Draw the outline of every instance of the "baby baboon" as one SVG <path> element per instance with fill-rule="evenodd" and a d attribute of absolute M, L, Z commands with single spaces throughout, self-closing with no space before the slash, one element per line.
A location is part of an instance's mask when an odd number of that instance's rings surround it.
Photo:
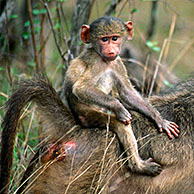
<path fill-rule="evenodd" d="M 110 128 L 116 132 L 128 156 L 128 165 L 132 171 L 153 176 L 158 175 L 161 171 L 161 167 L 150 159 L 146 160 L 142 160 L 139 156 L 136 139 L 130 125 L 131 116 L 129 112 L 131 106 L 153 120 L 156 124 L 161 132 L 165 130 L 170 138 L 172 138 L 172 133 L 176 138 L 179 132 L 178 127 L 175 123 L 163 119 L 159 112 L 148 103 L 133 87 L 128 78 L 126 69 L 119 56 L 120 48 L 126 39 L 131 39 L 133 35 L 133 29 L 132 22 L 129 21 L 124 24 L 120 19 L 113 17 L 103 17 L 94 21 L 89 25 L 83 25 L 81 31 L 81 38 L 83 42 L 90 45 L 77 58 L 73 60 L 67 70 L 64 85 L 64 89 L 62 94 L 67 98 L 65 100 L 73 114 L 80 120 L 82 125 L 86 127 L 106 127 L 108 115 L 111 115 L 110 124 Z M 111 114 L 106 113 L 111 112 Z"/>

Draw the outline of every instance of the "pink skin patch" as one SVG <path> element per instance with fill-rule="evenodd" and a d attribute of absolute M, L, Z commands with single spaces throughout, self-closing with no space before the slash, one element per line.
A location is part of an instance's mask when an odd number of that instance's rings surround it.
<path fill-rule="evenodd" d="M 62 160 L 70 154 L 71 154 L 72 150 L 73 152 L 77 146 L 75 142 L 76 141 L 69 141 L 69 142 L 61 144 L 49 144 L 47 148 L 47 152 L 46 150 L 41 156 L 41 161 L 42 163 L 46 163 L 54 159 L 58 160 L 56 161 L 60 161 Z"/>
<path fill-rule="evenodd" d="M 76 144 L 74 141 L 70 141 L 66 143 L 63 145 L 67 147 L 67 149 L 75 149 L 77 145 Z"/>

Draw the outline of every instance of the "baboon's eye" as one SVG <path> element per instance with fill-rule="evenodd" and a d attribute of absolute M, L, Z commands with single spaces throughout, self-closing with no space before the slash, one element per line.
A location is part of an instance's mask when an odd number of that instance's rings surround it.
<path fill-rule="evenodd" d="M 100 39 L 104 42 L 108 41 L 108 38 L 106 37 L 104 37 Z"/>
<path fill-rule="evenodd" d="M 117 41 L 118 40 L 118 36 L 113 36 L 112 39 L 113 41 Z"/>
<path fill-rule="evenodd" d="M 59 154 L 60 156 L 60 153 L 58 149 L 55 149 L 53 152 L 53 156 L 54 158 L 58 156 Z"/>

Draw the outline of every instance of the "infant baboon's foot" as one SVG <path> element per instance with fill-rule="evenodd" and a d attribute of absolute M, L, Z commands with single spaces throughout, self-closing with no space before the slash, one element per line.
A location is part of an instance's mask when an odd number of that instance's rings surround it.
<path fill-rule="evenodd" d="M 138 172 L 136 173 L 152 176 L 156 176 L 160 174 L 162 170 L 162 167 L 157 163 L 152 161 L 154 160 L 151 158 L 148 159 L 144 161 L 145 160 L 141 160 L 140 164 L 135 167 L 136 168 L 132 168 L 130 169 L 134 172 Z"/>

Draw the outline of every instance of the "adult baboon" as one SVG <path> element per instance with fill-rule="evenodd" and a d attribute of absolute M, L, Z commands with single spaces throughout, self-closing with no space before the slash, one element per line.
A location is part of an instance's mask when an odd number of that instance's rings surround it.
<path fill-rule="evenodd" d="M 193 157 L 194 117 L 193 113 L 194 109 L 194 78 L 187 81 L 176 86 L 173 91 L 161 96 L 156 96 L 149 99 L 149 102 L 159 110 L 164 118 L 170 120 L 174 120 L 180 127 L 180 137 L 169 140 L 165 134 L 158 133 L 153 123 L 139 113 L 131 111 L 133 119 L 132 122 L 134 133 L 139 139 L 138 143 L 140 156 L 143 158 L 151 157 L 164 168 L 161 174 L 155 177 L 140 175 L 130 172 L 125 162 L 123 153 L 116 136 L 113 132 L 101 129 L 84 129 L 80 130 L 80 126 L 76 124 L 74 119 L 63 104 L 53 89 L 47 81 L 39 79 L 23 82 L 18 89 L 12 96 L 8 102 L 8 109 L 4 121 L 4 130 L 16 127 L 21 110 L 27 102 L 33 100 L 38 104 L 38 108 L 44 128 L 44 137 L 49 136 L 45 149 L 49 151 L 45 153 L 39 158 L 43 158 L 34 172 L 39 167 L 35 174 L 29 180 L 25 192 L 46 194 L 57 193 L 120 193 L 134 193 L 141 194 L 145 193 L 156 194 L 175 194 L 179 193 L 190 194 L 194 193 L 194 178 Z M 6 173 L 10 171 L 10 162 L 7 169 L 5 146 L 3 146 L 1 156 L 1 188 L 8 184 L 8 178 L 5 177 Z M 5 144 L 5 136 L 2 136 L 2 145 Z M 57 154 L 65 151 L 63 157 Z"/>

